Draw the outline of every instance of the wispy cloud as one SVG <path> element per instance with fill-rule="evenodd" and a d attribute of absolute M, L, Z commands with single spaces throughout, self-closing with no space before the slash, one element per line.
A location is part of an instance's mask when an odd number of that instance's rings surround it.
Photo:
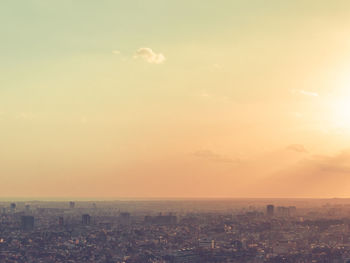
<path fill-rule="evenodd" d="M 33 118 L 35 117 L 33 113 L 29 112 L 23 112 L 19 114 L 16 116 L 16 119 L 29 120 L 35 119 Z"/>
<path fill-rule="evenodd" d="M 269 195 L 274 196 L 322 196 L 333 196 L 348 195 L 348 190 L 350 183 L 350 150 L 348 149 L 337 154 L 328 156 L 322 155 L 314 155 L 306 157 L 271 174 L 271 176 L 257 181 L 257 185 L 268 185 L 270 190 Z"/>
<path fill-rule="evenodd" d="M 210 161 L 217 162 L 235 163 L 239 163 L 239 160 L 237 159 L 233 159 L 224 155 L 218 154 L 210 150 L 204 149 L 203 150 L 199 150 L 193 153 L 194 156 L 200 158 Z"/>
<path fill-rule="evenodd" d="M 116 55 L 118 55 L 122 53 L 118 50 L 113 50 L 112 53 Z"/>
<path fill-rule="evenodd" d="M 304 146 L 300 144 L 291 144 L 293 145 L 289 145 L 287 148 L 287 150 L 289 150 L 302 153 L 306 153 L 308 152 Z"/>
<path fill-rule="evenodd" d="M 147 62 L 153 64 L 162 64 L 165 60 L 165 56 L 161 53 L 156 53 L 150 48 L 139 48 L 141 49 L 137 50 L 134 56 L 134 58 L 141 58 L 145 60 Z"/>
<path fill-rule="evenodd" d="M 290 91 L 294 94 L 299 94 L 312 97 L 318 97 L 319 95 L 318 93 L 304 90 L 294 89 Z"/>
<path fill-rule="evenodd" d="M 207 98 L 210 97 L 209 93 L 208 93 L 204 91 L 204 92 L 201 93 L 200 96 L 201 97 Z"/>

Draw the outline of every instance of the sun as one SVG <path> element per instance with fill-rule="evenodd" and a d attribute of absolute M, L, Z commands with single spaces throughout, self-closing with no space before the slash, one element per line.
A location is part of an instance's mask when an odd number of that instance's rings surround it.
<path fill-rule="evenodd" d="M 335 78 L 328 84 L 330 84 L 328 92 L 324 94 L 324 101 L 328 112 L 325 114 L 329 116 L 330 123 L 332 127 L 339 130 L 343 130 L 350 131 L 350 71 L 348 70 L 349 66 L 345 66 L 341 69 L 335 74 Z"/>
<path fill-rule="evenodd" d="M 349 129 L 350 131 L 350 96 L 349 99 L 344 99 L 346 98 L 340 99 L 338 100 L 333 103 L 332 108 L 333 109 L 332 116 L 333 121 L 336 128 Z"/>

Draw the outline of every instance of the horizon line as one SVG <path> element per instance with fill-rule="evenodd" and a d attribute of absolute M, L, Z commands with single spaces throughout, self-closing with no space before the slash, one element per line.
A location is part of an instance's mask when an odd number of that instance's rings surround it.
<path fill-rule="evenodd" d="M 350 195 L 349 197 L 68 197 L 70 196 L 62 197 L 31 197 L 33 196 L 23 197 L 18 196 L 16 197 L 0 197 L 0 202 L 19 201 L 32 201 L 30 202 L 39 201 L 86 201 L 84 202 L 93 201 L 146 201 L 160 201 L 193 200 L 286 200 L 290 199 L 295 200 L 330 200 L 339 199 L 343 200 L 350 199 Z"/>

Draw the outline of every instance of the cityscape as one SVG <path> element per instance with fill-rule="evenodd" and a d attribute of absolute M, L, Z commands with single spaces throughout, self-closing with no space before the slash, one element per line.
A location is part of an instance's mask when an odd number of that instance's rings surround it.
<path fill-rule="evenodd" d="M 299 263 L 350 263 L 350 200 L 335 199 L 323 200 L 306 199 L 284 200 L 224 199 L 222 200 L 169 200 L 105 201 L 87 202 L 89 201 L 53 202 L 35 201 L 29 202 L 1 203 L 0 246 L 0 262 L 18 263 L 65 262 L 130 263 L 204 263 L 208 262 L 227 263 L 276 263 L 280 262 Z"/>
<path fill-rule="evenodd" d="M 350 263 L 350 0 L 0 0 L 0 263 Z"/>

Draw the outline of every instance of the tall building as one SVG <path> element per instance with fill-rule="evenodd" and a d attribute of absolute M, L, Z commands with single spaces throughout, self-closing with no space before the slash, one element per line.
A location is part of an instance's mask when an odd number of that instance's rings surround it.
<path fill-rule="evenodd" d="M 291 214 L 290 213 L 289 207 L 288 207 L 281 206 L 277 207 L 277 215 L 283 217 L 287 217 Z"/>
<path fill-rule="evenodd" d="M 123 225 L 127 225 L 130 224 L 130 213 L 125 212 L 121 212 L 123 213 L 120 213 L 119 218 L 119 223 Z"/>
<path fill-rule="evenodd" d="M 70 209 L 74 209 L 75 207 L 75 202 L 71 201 L 70 203 L 69 201 L 69 205 Z"/>
<path fill-rule="evenodd" d="M 58 222 L 59 226 L 63 226 L 64 224 L 64 219 L 61 215 L 58 219 Z"/>
<path fill-rule="evenodd" d="M 82 217 L 82 224 L 85 225 L 90 225 L 91 219 L 90 215 L 88 214 L 83 214 Z"/>
<path fill-rule="evenodd" d="M 233 247 L 238 250 L 241 250 L 243 247 L 243 245 L 241 241 L 239 240 L 234 240 L 233 243 Z"/>
<path fill-rule="evenodd" d="M 295 216 L 297 211 L 295 206 L 289 206 L 289 215 L 291 216 Z"/>
<path fill-rule="evenodd" d="M 11 203 L 10 206 L 11 212 L 15 212 L 16 208 L 16 203 Z"/>
<path fill-rule="evenodd" d="M 171 213 L 168 215 L 161 215 L 161 214 L 157 216 L 145 216 L 145 220 L 144 218 L 145 223 L 155 224 L 164 225 L 172 225 L 177 223 L 177 216 L 176 216 Z"/>
<path fill-rule="evenodd" d="M 266 212 L 267 216 L 272 217 L 274 214 L 274 205 L 267 205 L 266 210 Z"/>
<path fill-rule="evenodd" d="M 32 216 L 22 216 L 21 219 L 21 229 L 27 231 L 33 230 L 34 228 L 34 217 Z"/>

